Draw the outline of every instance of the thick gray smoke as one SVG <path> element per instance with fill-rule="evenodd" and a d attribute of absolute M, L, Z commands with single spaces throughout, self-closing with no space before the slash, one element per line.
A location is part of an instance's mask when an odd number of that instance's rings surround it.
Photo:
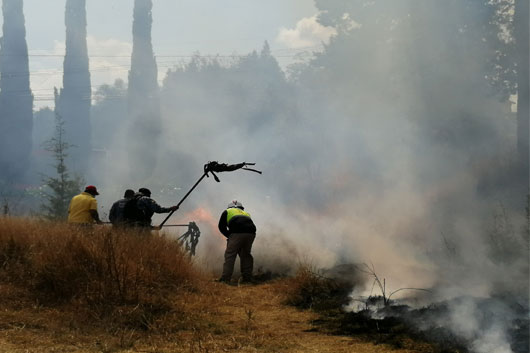
<path fill-rule="evenodd" d="M 287 271 L 303 261 L 324 268 L 340 263 L 370 263 L 391 290 L 408 287 L 432 289 L 432 301 L 464 296 L 483 297 L 504 294 L 528 308 L 528 224 L 524 212 L 528 181 L 518 178 L 516 163 L 517 127 L 509 98 L 514 92 L 512 42 L 498 33 L 508 30 L 498 18 L 496 2 L 468 0 L 350 1 L 316 1 L 322 24 L 338 30 L 328 46 L 309 61 L 290 68 L 288 80 L 265 43 L 261 51 L 227 63 L 199 56 L 168 72 L 160 91 L 161 113 L 160 140 L 151 145 L 152 136 L 127 135 L 129 119 L 116 113 L 113 125 L 94 115 L 94 138 L 105 135 L 106 157 L 93 167 L 100 171 L 101 205 L 106 208 L 128 188 L 149 187 L 161 205 L 175 204 L 202 174 L 202 164 L 212 160 L 230 163 L 256 161 L 264 176 L 242 171 L 219 175 L 221 184 L 206 178 L 175 216 L 175 222 L 196 220 L 203 231 L 198 251 L 201 262 L 212 268 L 220 266 L 224 241 L 216 229 L 217 218 L 229 200 L 241 200 L 259 228 L 254 250 L 257 269 Z M 121 82 L 105 88 L 93 111 L 110 117 L 109 111 L 124 113 L 123 101 L 112 96 L 126 89 Z M 505 327 L 500 322 L 472 344 L 476 352 L 488 352 L 495 346 L 507 352 Z M 463 308 L 455 307 L 452 325 L 470 338 L 479 335 L 473 307 L 464 304 L 469 316 L 456 315 Z M 131 164 L 127 161 L 132 138 L 151 153 Z"/>
<path fill-rule="evenodd" d="M 385 1 L 370 4 L 336 2 L 317 4 L 322 12 L 320 21 L 339 30 L 324 52 L 292 72 L 288 81 L 266 45 L 261 52 L 229 63 L 198 57 L 168 73 L 161 89 L 162 130 L 158 163 L 145 183 L 163 205 L 175 204 L 202 173 L 202 165 L 211 159 L 225 162 L 256 161 L 264 172 L 263 176 L 242 172 L 220 175 L 222 183 L 206 180 L 183 206 L 182 213 L 201 207 L 215 215 L 221 212 L 227 201 L 237 198 L 244 202 L 260 228 L 255 252 L 279 242 L 277 255 L 285 248 L 286 258 L 329 266 L 337 262 L 371 262 L 393 287 L 438 287 L 447 294 L 487 294 L 496 289 L 526 294 L 528 235 L 524 230 L 524 188 L 517 187 L 512 165 L 515 159 L 516 127 L 510 104 L 491 78 L 495 73 L 494 52 L 505 49 L 490 25 L 495 8 L 476 1 L 455 2 L 411 1 L 389 6 Z M 152 159 L 127 166 L 127 125 L 122 124 L 109 139 L 106 162 L 98 166 L 105 177 L 100 181 L 116 199 L 125 187 L 133 187 L 134 174 L 153 164 Z M 103 206 L 113 201 L 102 196 Z M 437 16 L 443 12 L 459 16 Z"/>

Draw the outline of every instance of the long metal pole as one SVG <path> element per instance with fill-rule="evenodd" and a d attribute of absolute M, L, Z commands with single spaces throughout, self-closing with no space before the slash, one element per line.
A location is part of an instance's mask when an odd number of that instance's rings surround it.
<path fill-rule="evenodd" d="M 207 176 L 207 173 L 204 173 L 200 178 L 187 193 L 180 201 L 177 205 L 177 209 L 183 202 L 191 193 L 204 178 L 205 177 Z M 162 222 L 158 227 L 160 229 L 163 227 L 166 222 L 172 215 L 176 210 L 172 211 L 168 214 L 168 215 Z"/>

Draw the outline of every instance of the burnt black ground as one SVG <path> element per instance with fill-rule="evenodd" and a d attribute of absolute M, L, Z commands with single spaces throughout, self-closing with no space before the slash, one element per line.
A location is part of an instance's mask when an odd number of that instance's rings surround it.
<path fill-rule="evenodd" d="M 429 343 L 434 352 L 441 353 L 463 353 L 472 351 L 472 342 L 494 325 L 502 325 L 506 331 L 507 338 L 514 353 L 529 353 L 529 322 L 528 307 L 519 303 L 511 298 L 481 298 L 461 297 L 416 309 L 406 305 L 393 304 L 379 309 L 368 309 L 357 312 L 345 312 L 339 309 L 332 311 L 321 311 L 322 318 L 313 322 L 322 328 L 334 334 L 364 336 L 368 339 L 378 343 L 384 343 L 393 345 L 398 348 L 402 348 L 407 340 Z M 476 307 L 476 318 L 478 325 L 478 330 L 475 336 L 465 337 L 451 328 L 451 308 L 463 301 L 468 302 L 472 301 Z"/>

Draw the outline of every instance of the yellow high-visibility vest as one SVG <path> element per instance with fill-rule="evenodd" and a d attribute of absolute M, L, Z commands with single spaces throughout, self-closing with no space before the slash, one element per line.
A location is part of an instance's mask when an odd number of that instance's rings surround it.
<path fill-rule="evenodd" d="M 227 209 L 227 224 L 229 223 L 231 219 L 235 216 L 242 215 L 251 218 L 250 214 L 238 208 L 234 207 Z"/>

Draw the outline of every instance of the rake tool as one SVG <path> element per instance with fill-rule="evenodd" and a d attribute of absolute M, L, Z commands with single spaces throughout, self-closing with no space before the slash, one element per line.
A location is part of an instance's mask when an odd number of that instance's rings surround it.
<path fill-rule="evenodd" d="M 256 163 L 249 163 L 245 162 L 234 164 L 219 163 L 216 161 L 211 161 L 204 165 L 204 173 L 179 202 L 176 206 L 177 209 L 205 177 L 209 177 L 209 173 L 212 175 L 216 182 L 220 182 L 220 180 L 216 174 L 217 173 L 234 171 L 240 169 L 254 172 L 262 175 L 262 172 L 258 170 L 252 168 L 248 168 L 248 166 L 254 166 Z M 177 210 L 172 210 L 156 229 L 160 229 L 164 226 L 166 222 L 173 214 Z"/>

